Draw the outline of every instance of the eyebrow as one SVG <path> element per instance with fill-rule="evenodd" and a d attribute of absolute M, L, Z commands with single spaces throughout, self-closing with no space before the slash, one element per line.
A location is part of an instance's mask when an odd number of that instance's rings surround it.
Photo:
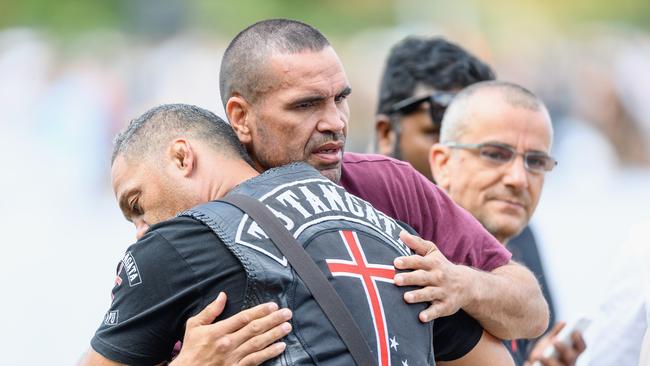
<path fill-rule="evenodd" d="M 337 94 L 337 97 L 344 96 L 349 96 L 351 94 L 352 90 L 350 86 L 347 86 Z"/>
<path fill-rule="evenodd" d="M 312 95 L 306 96 L 292 101 L 288 104 L 292 106 L 298 105 L 304 103 L 308 103 L 319 102 L 328 98 L 321 94 L 315 94 L 317 95 Z M 335 97 L 346 97 L 351 94 L 352 90 L 351 87 L 347 86 L 337 93 Z"/>
<path fill-rule="evenodd" d="M 506 146 L 516 150 L 516 147 L 509 144 L 506 144 L 498 141 L 494 141 L 490 140 L 490 141 L 483 142 L 483 144 L 490 144 L 495 145 Z M 549 156 L 550 156 L 550 154 L 544 151 L 540 150 L 536 150 L 532 149 L 534 150 L 525 150 L 524 153 L 536 153 L 543 154 Z"/>
<path fill-rule="evenodd" d="M 326 97 L 322 95 L 309 95 L 311 96 L 306 96 L 292 101 L 288 104 L 291 106 L 294 106 L 305 103 L 309 103 L 318 102 L 322 101 L 326 99 Z"/>

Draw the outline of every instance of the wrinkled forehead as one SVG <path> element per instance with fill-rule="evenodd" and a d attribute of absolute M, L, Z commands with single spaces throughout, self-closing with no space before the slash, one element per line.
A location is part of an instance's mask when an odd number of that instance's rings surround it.
<path fill-rule="evenodd" d="M 270 75 L 275 82 L 276 90 L 292 91 L 298 93 L 317 93 L 326 96 L 335 96 L 350 85 L 341 61 L 332 47 L 328 46 L 319 51 L 308 50 L 297 53 L 274 53 L 270 56 L 268 66 Z"/>
<path fill-rule="evenodd" d="M 463 135 L 475 139 L 479 139 L 483 142 L 488 141 L 507 143 L 513 145 L 518 141 L 523 141 L 531 143 L 538 149 L 549 150 L 551 146 L 553 130 L 549 114 L 543 103 L 533 107 L 521 105 L 510 101 L 500 93 L 492 91 L 480 91 L 469 97 L 465 106 L 467 114 L 463 128 Z"/>

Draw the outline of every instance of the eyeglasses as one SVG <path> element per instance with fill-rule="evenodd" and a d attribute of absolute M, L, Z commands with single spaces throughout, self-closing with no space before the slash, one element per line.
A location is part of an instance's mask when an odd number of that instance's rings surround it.
<path fill-rule="evenodd" d="M 422 103 L 428 102 L 429 106 L 429 112 L 432 124 L 438 127 L 440 127 L 444 113 L 456 93 L 442 92 L 435 92 L 435 93 L 428 95 L 407 98 L 392 105 L 387 113 L 391 114 L 398 113 L 405 115 L 412 113 L 418 109 Z"/>
<path fill-rule="evenodd" d="M 480 157 L 487 161 L 500 165 L 506 164 L 510 162 L 519 155 L 523 156 L 525 168 L 529 171 L 535 173 L 544 173 L 553 169 L 558 164 L 556 160 L 544 152 L 530 151 L 522 153 L 518 153 L 515 148 L 509 145 L 496 143 L 464 144 L 456 142 L 448 142 L 444 144 L 451 148 L 474 150 L 478 151 Z"/>

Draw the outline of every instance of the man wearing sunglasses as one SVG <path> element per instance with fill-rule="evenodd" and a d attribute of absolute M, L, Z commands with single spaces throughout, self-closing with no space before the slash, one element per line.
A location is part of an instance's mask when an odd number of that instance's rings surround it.
<path fill-rule="evenodd" d="M 543 103 L 531 92 L 515 84 L 497 81 L 476 83 L 465 89 L 457 95 L 444 116 L 439 142 L 432 147 L 428 156 L 434 177 L 439 186 L 447 192 L 453 200 L 474 215 L 490 233 L 505 245 L 525 228 L 538 203 L 546 174 L 558 164 L 549 154 L 552 143 L 552 127 L 549 115 Z M 549 335 L 538 342 L 528 356 L 528 362 L 543 360 L 542 365 L 573 365 L 585 348 L 581 335 L 577 332 L 572 335 L 572 347 L 556 344 L 557 357 L 542 357 L 542 353 L 562 327 L 561 323 L 553 328 Z"/>
<path fill-rule="evenodd" d="M 417 170 L 432 181 L 432 176 L 427 157 L 430 147 L 438 141 L 441 121 L 446 108 L 456 93 L 466 86 L 482 81 L 492 80 L 496 77 L 490 67 L 458 46 L 440 38 L 428 38 L 408 37 L 394 46 L 388 56 L 380 87 L 379 102 L 376 118 L 376 127 L 377 151 L 381 154 L 409 162 Z"/>

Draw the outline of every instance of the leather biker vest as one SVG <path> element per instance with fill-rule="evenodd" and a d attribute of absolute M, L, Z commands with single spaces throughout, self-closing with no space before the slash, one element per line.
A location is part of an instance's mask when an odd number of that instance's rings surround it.
<path fill-rule="evenodd" d="M 395 257 L 411 254 L 410 250 L 398 237 L 402 229 L 396 222 L 361 199 L 351 195 L 307 164 L 296 163 L 272 169 L 259 176 L 244 182 L 231 191 L 254 197 L 266 204 L 311 256 L 341 297 L 357 322 L 379 366 L 433 365 L 432 325 L 420 323 L 417 314 L 425 308 L 423 304 L 409 305 L 403 299 L 403 293 L 411 289 L 396 287 L 392 281 L 395 271 L 392 264 Z M 245 305 L 249 307 L 265 302 L 272 301 L 293 311 L 293 330 L 284 340 L 288 346 L 282 356 L 266 363 L 271 365 L 354 365 L 353 360 L 333 327 L 304 285 L 281 254 L 259 226 L 240 210 L 223 202 L 215 201 L 190 209 L 180 215 L 196 218 L 210 227 L 241 263 L 246 272 Z"/>

